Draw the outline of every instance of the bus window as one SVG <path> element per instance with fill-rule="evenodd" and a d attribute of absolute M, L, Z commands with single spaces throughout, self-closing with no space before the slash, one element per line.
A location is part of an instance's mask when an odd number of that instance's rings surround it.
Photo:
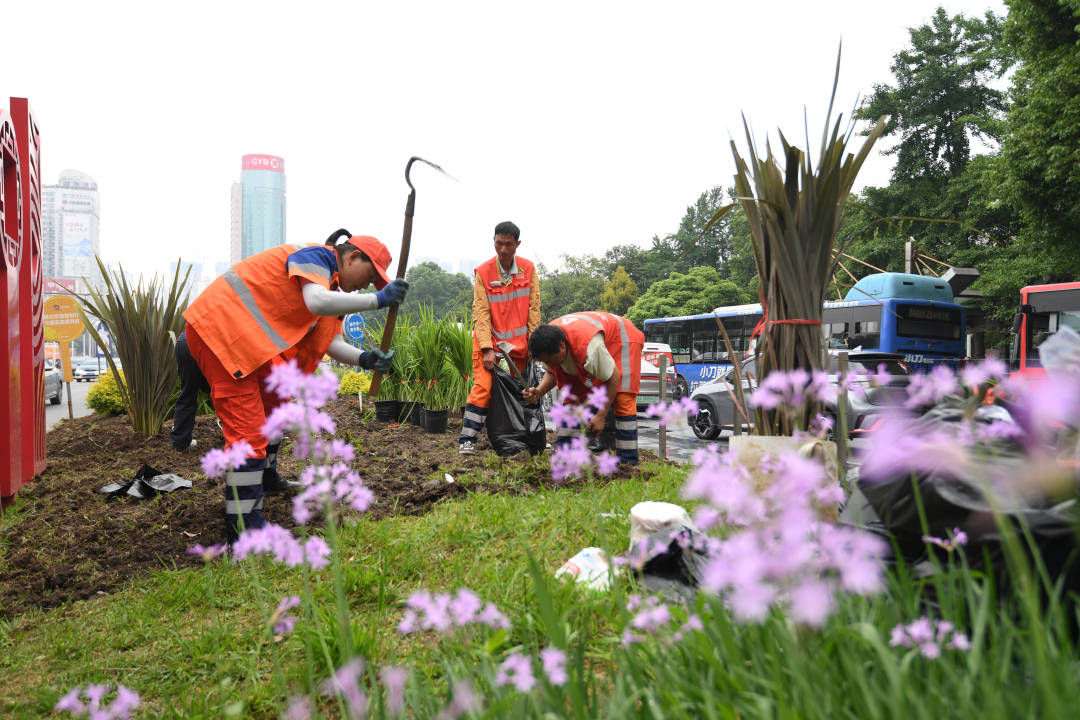
<path fill-rule="evenodd" d="M 862 346 L 865 348 L 880 348 L 880 321 L 857 321 L 855 324 L 855 334 L 862 336 Z"/>
<path fill-rule="evenodd" d="M 835 322 L 831 323 L 823 323 L 822 327 L 823 333 L 823 339 L 826 343 L 829 349 L 847 349 L 845 338 L 848 334 L 848 324 L 841 322 Z"/>
<path fill-rule="evenodd" d="M 717 338 L 719 332 L 716 319 L 711 317 L 702 319 L 696 319 L 691 322 L 693 333 L 691 348 L 691 362 L 716 362 Z"/>
<path fill-rule="evenodd" d="M 645 342 L 652 343 L 667 343 L 666 334 L 667 322 L 655 322 L 646 324 L 644 331 L 645 335 Z"/>
<path fill-rule="evenodd" d="M 686 323 L 682 322 L 668 324 L 668 339 L 667 343 L 671 349 L 673 359 L 675 363 L 686 363 L 690 361 L 691 353 L 689 328 Z"/>

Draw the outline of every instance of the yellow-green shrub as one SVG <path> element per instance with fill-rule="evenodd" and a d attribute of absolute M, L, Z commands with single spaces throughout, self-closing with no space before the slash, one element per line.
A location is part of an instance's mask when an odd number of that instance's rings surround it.
<path fill-rule="evenodd" d="M 360 371 L 351 371 L 342 375 L 338 391 L 338 395 L 346 395 L 355 396 L 361 393 L 366 393 L 370 387 L 371 379 L 369 375 Z"/>
<path fill-rule="evenodd" d="M 108 416 L 123 414 L 125 409 L 116 380 L 110 370 L 100 376 L 88 393 L 87 398 L 87 404 L 95 413 Z M 119 377 L 123 378 L 122 370 Z"/>

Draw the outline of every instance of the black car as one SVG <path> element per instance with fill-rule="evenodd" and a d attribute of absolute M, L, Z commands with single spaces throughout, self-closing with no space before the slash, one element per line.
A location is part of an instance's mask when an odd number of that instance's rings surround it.
<path fill-rule="evenodd" d="M 874 352 L 855 352 L 847 354 L 851 372 L 877 373 L 880 365 L 888 375 L 888 383 L 876 387 L 868 378 L 855 380 L 855 386 L 865 392 L 848 392 L 846 416 L 850 435 L 857 435 L 870 431 L 888 408 L 900 406 L 906 399 L 910 372 L 902 361 L 902 355 Z M 747 417 L 736 410 L 735 375 L 734 368 L 730 368 L 716 379 L 695 389 L 690 396 L 698 404 L 698 414 L 692 418 L 691 426 L 698 439 L 714 440 L 725 430 L 733 431 L 737 421 L 748 431 L 753 421 L 753 408 L 747 407 Z M 743 362 L 742 387 L 747 405 L 757 384 L 754 359 Z M 830 381 L 836 386 L 840 354 L 830 354 Z M 826 404 L 825 414 L 836 420 L 837 405 L 833 402 Z"/>

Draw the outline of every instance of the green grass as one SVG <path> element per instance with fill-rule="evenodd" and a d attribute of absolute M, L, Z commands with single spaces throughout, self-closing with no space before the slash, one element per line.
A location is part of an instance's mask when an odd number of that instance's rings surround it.
<path fill-rule="evenodd" d="M 50 715 L 52 704 L 72 686 L 94 683 L 123 684 L 138 691 L 145 702 L 136 717 L 223 717 L 234 711 L 245 717 L 276 717 L 283 696 L 272 681 L 275 670 L 269 645 L 276 645 L 286 685 L 293 691 L 303 691 L 306 660 L 302 632 L 313 632 L 302 620 L 295 633 L 276 643 L 266 637 L 265 622 L 282 596 L 301 593 L 301 574 L 266 562 L 236 566 L 218 562 L 201 569 L 164 572 L 136 581 L 119 593 L 47 612 L 24 615 L 0 626 L 0 717 L 37 718 Z M 469 587 L 511 616 L 517 634 L 520 620 L 537 624 L 527 560 L 531 553 L 549 575 L 578 550 L 589 545 L 610 546 L 616 553 L 625 550 L 629 507 L 644 499 L 676 501 L 683 474 L 668 468 L 659 480 L 605 484 L 573 491 L 556 488 L 527 497 L 478 494 L 437 505 L 429 515 L 371 521 L 362 517 L 341 533 L 344 578 L 356 649 L 376 665 L 407 662 L 436 678 L 440 643 L 429 636 L 400 636 L 395 629 L 403 599 L 416 589 L 438 591 Z M 611 600 L 567 588 L 558 590 L 558 596 L 577 605 L 576 623 L 597 622 L 587 611 L 594 603 L 609 604 Z M 315 606 L 330 618 L 335 605 L 329 569 L 313 577 Z M 260 599 L 245 567 L 257 565 L 266 598 Z M 321 677 L 328 673 L 327 661 L 313 658 Z M 319 632 L 334 624 L 328 619 Z"/>
<path fill-rule="evenodd" d="M 436 505 L 429 515 L 373 521 L 362 517 L 340 531 L 341 580 L 350 618 L 347 633 L 340 632 L 333 578 L 329 569 L 310 576 L 266 562 L 214 563 L 201 569 L 164 572 L 137 580 L 118 594 L 0 623 L 0 718 L 49 718 L 53 703 L 71 687 L 92 683 L 125 684 L 144 698 L 136 718 L 277 718 L 290 695 L 317 694 L 317 684 L 353 652 L 366 659 L 372 671 L 391 664 L 409 666 L 413 673 L 407 696 L 411 717 L 433 717 L 447 704 L 447 687 L 454 679 L 469 678 L 485 698 L 484 717 L 799 718 L 1075 718 L 1080 686 L 1076 646 L 1062 607 L 1035 600 L 1049 580 L 1022 559 L 1023 536 L 1006 538 L 1016 589 L 997 597 L 994 583 L 967 568 L 962 555 L 950 555 L 932 579 L 918 579 L 902 565 L 889 575 L 889 591 L 873 597 L 844 597 L 823 629 L 799 628 L 777 610 L 763 623 L 735 624 L 719 600 L 700 596 L 694 608 L 706 626 L 678 641 L 667 631 L 625 648 L 619 639 L 631 615 L 623 608 L 632 586 L 618 579 L 607 592 L 590 592 L 550 579 L 555 569 L 584 546 L 602 546 L 617 554 L 627 547 L 629 507 L 645 499 L 677 502 L 684 471 L 665 467 L 657 479 L 567 489 L 549 488 L 527 496 L 478 493 Z M 463 586 L 497 605 L 513 622 L 510 631 L 469 628 L 450 635 L 396 633 L 404 601 L 413 591 L 452 592 Z M 529 695 L 493 685 L 497 665 L 511 651 L 533 656 L 552 644 L 567 649 L 571 680 L 564 689 L 542 683 Z M 926 614 L 950 620 L 972 640 L 970 652 L 946 650 L 938 661 L 889 644 L 890 629 Z M 266 623 L 281 596 L 301 594 L 296 632 L 276 638 Z M 385 717 L 373 671 L 364 679 L 376 717 Z M 328 717 L 341 717 L 342 708 L 324 697 L 319 708 Z"/>

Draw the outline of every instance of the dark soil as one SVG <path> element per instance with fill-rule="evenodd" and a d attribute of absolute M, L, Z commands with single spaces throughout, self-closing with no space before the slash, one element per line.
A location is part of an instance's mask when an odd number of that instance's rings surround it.
<path fill-rule="evenodd" d="M 202 562 L 185 551 L 195 543 L 210 545 L 223 540 L 223 482 L 204 477 L 199 460 L 206 451 L 224 444 L 214 416 L 199 417 L 195 430 L 196 447 L 182 453 L 171 450 L 168 421 L 161 435 L 147 438 L 133 433 L 126 415 L 115 417 L 90 416 L 61 423 L 47 434 L 47 466 L 44 472 L 19 492 L 21 501 L 14 517 L 6 519 L 0 539 L 0 617 L 10 617 L 33 608 L 47 609 L 72 601 L 110 593 L 132 579 L 156 570 L 196 565 Z M 446 434 L 430 434 L 410 425 L 389 425 L 362 417 L 353 398 L 334 402 L 328 409 L 338 422 L 338 436 L 349 440 L 357 449 L 354 465 L 377 499 L 368 514 L 376 518 L 427 513 L 441 499 L 476 492 L 530 494 L 551 483 L 546 455 L 497 458 L 484 436 L 473 456 L 459 456 L 457 440 L 461 420 L 451 417 Z M 131 498 L 107 499 L 96 491 L 111 482 L 131 480 L 144 463 L 192 481 L 193 488 L 142 500 Z M 263 511 L 269 522 L 292 528 L 291 502 L 286 496 L 267 497 Z M 286 477 L 295 476 L 296 462 L 286 448 L 279 457 L 279 468 Z M 615 482 L 649 472 L 646 468 L 622 469 L 606 481 Z M 445 482 L 445 473 L 455 477 L 455 483 Z M 643 450 L 642 460 L 657 459 Z M 578 481 L 563 486 L 569 489 L 581 485 Z M 471 478 L 464 484 L 457 480 L 466 475 Z"/>

